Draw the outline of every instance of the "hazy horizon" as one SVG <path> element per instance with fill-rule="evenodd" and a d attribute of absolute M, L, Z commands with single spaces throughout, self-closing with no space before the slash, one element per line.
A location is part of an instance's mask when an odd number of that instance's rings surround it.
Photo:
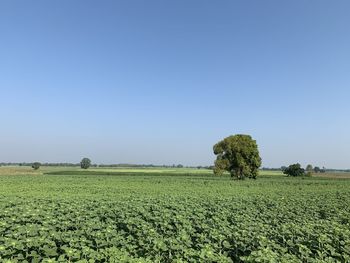
<path fill-rule="evenodd" d="M 215 158 L 211 148 L 216 142 L 232 134 L 249 134 L 257 141 L 264 167 L 278 167 L 298 162 L 304 166 L 309 163 L 319 167 L 350 169 L 350 126 L 348 121 L 350 114 L 350 30 L 349 1 L 216 1 L 191 1 L 119 1 L 39 1 L 31 2 L 1 1 L 0 6 L 0 79 L 1 103 L 0 162 L 79 162 L 82 157 L 90 157 L 93 163 L 109 163 L 211 165 Z"/>

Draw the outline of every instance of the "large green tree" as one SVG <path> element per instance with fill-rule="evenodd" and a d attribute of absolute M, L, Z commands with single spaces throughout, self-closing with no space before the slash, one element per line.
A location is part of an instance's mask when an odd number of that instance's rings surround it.
<path fill-rule="evenodd" d="M 245 177 L 252 178 L 256 178 L 258 174 L 258 169 L 261 165 L 261 159 L 259 155 L 258 147 L 256 141 L 249 135 L 237 134 L 239 135 L 233 135 L 226 138 L 214 145 L 213 149 L 214 153 L 217 157 L 214 168 L 214 172 L 216 175 L 220 175 L 226 171 L 230 173 L 232 177 L 239 179 L 244 179 Z"/>
<path fill-rule="evenodd" d="M 80 163 L 82 169 L 88 169 L 91 165 L 91 160 L 88 158 L 83 158 Z"/>

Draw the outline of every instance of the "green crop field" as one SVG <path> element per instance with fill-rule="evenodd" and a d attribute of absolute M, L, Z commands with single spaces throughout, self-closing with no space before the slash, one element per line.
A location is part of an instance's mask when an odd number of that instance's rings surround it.
<path fill-rule="evenodd" d="M 43 167 L 36 171 L 23 167 L 0 167 L 0 262 L 7 262 L 345 262 L 350 262 L 350 180 L 321 178 L 286 178 L 278 172 L 261 172 L 257 180 L 234 181 L 227 176 L 215 177 L 210 170 L 198 169 L 116 169 L 98 168 L 85 171 L 75 168 L 53 168 Z"/>

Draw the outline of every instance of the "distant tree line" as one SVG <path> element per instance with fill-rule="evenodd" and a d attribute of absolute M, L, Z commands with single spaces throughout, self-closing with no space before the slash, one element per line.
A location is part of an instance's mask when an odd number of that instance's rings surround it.
<path fill-rule="evenodd" d="M 31 161 L 30 163 L 24 162 L 4 162 L 0 163 L 1 166 L 32 166 L 33 164 Z M 69 167 L 80 166 L 80 163 L 41 163 L 42 166 L 64 166 Z"/>
<path fill-rule="evenodd" d="M 281 169 L 285 175 L 286 174 L 288 176 L 292 176 L 294 177 L 299 176 L 303 176 L 305 175 L 310 176 L 314 173 L 325 173 L 331 171 L 329 170 L 328 170 L 324 167 L 321 168 L 317 166 L 314 167 L 310 164 L 307 165 L 305 169 L 301 167 L 302 166 L 298 163 L 294 164 L 292 164 L 287 167 L 286 166 L 282 166 Z M 335 171 L 349 172 L 350 170 L 332 170 Z"/>
<path fill-rule="evenodd" d="M 266 171 L 281 171 L 281 168 L 274 168 L 266 167 L 262 167 L 261 170 Z"/>
<path fill-rule="evenodd" d="M 114 167 L 140 168 L 189 168 L 204 169 L 208 169 L 213 170 L 215 166 L 185 166 L 181 164 L 166 165 L 144 164 L 130 164 L 126 163 L 112 164 L 95 164 L 91 163 L 89 167 L 99 167 L 103 168 Z M 309 165 L 305 168 L 305 172 L 306 171 L 314 173 L 338 172 L 350 172 L 350 169 L 331 169 L 323 167 L 321 168 L 318 166 L 313 167 Z M 70 167 L 80 167 L 82 163 L 71 163 L 67 162 L 51 163 L 45 162 L 47 163 L 40 163 L 40 166 Z M 32 162 L 0 162 L 0 166 L 23 166 L 32 167 L 34 163 Z M 261 170 L 266 171 L 284 171 L 288 166 L 283 166 L 278 168 L 270 167 L 262 167 Z"/>
<path fill-rule="evenodd" d="M 185 168 L 206 169 L 213 169 L 213 166 L 185 166 L 181 164 L 164 165 L 146 164 L 129 164 L 125 163 L 113 164 L 95 164 L 91 163 L 89 167 L 98 167 L 105 168 L 112 167 L 110 168 L 117 167 L 138 168 Z M 67 163 L 69 162 L 61 163 L 49 163 L 45 162 L 47 163 L 40 163 L 41 166 L 70 167 L 81 167 L 81 163 Z M 34 163 L 32 162 L 2 162 L 1 161 L 0 166 L 23 166 L 32 167 Z"/>
<path fill-rule="evenodd" d="M 317 173 L 334 172 L 350 172 L 350 169 L 330 169 L 323 167 L 321 168 L 317 166 L 316 165 L 313 169 L 312 167 L 312 172 Z M 287 167 L 288 166 L 283 166 L 279 168 L 262 167 L 261 170 L 266 171 L 284 171 Z M 306 167 L 305 170 L 310 171 L 310 167 Z"/>

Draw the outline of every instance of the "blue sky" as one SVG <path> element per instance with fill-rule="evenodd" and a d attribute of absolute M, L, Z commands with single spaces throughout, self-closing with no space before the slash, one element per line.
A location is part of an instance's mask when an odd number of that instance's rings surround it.
<path fill-rule="evenodd" d="M 1 100 L 0 161 L 78 162 L 85 155 L 97 163 L 136 163 L 208 165 L 213 162 L 212 144 L 229 135 L 239 133 L 251 134 L 258 142 L 264 166 L 276 167 L 294 162 L 309 163 L 327 167 L 350 168 L 350 30 L 349 1 L 302 0 L 298 1 L 140 1 L 0 1 L 0 82 Z"/>

